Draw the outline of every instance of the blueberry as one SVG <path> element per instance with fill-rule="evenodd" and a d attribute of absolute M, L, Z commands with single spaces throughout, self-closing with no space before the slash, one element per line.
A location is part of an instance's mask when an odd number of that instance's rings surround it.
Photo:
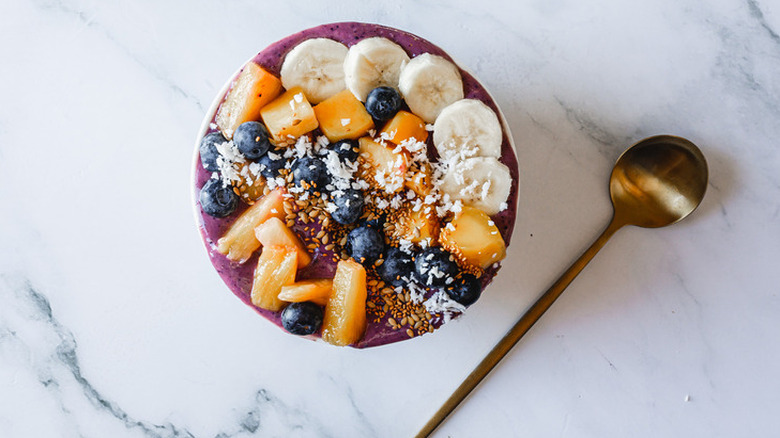
<path fill-rule="evenodd" d="M 384 237 L 380 232 L 373 228 L 365 226 L 361 226 L 352 230 L 348 236 L 348 246 L 351 256 L 357 261 L 362 264 L 372 264 L 382 253 L 384 249 Z"/>
<path fill-rule="evenodd" d="M 386 121 L 393 117 L 398 111 L 402 104 L 402 99 L 399 93 L 393 87 L 382 86 L 371 90 L 367 96 L 365 103 L 366 111 L 375 119 L 382 121 Z"/>
<path fill-rule="evenodd" d="M 279 171 L 284 168 L 286 164 L 286 160 L 283 156 L 283 151 L 278 149 L 270 150 L 257 161 L 261 166 L 260 173 L 267 178 L 275 178 L 279 176 Z"/>
<path fill-rule="evenodd" d="M 402 286 L 406 284 L 408 280 L 412 280 L 415 267 L 411 255 L 404 252 L 398 248 L 390 247 L 384 257 L 384 262 L 375 269 L 382 280 L 394 286 Z"/>
<path fill-rule="evenodd" d="M 203 137 L 200 143 L 199 149 L 201 162 L 204 168 L 211 172 L 220 171 L 216 161 L 219 156 L 216 146 L 228 141 L 224 137 L 220 132 L 212 132 Z"/>
<path fill-rule="evenodd" d="M 363 195 L 361 191 L 353 189 L 344 189 L 333 196 L 333 201 L 337 208 L 330 216 L 338 223 L 347 225 L 355 222 L 362 214 L 364 203 Z"/>
<path fill-rule="evenodd" d="M 367 220 L 363 223 L 367 226 L 370 227 L 377 229 L 379 229 L 383 228 L 386 221 L 386 216 L 387 215 L 383 214 L 371 220 Z"/>
<path fill-rule="evenodd" d="M 283 328 L 294 335 L 307 335 L 315 333 L 320 329 L 323 319 L 323 311 L 320 306 L 312 302 L 297 302 L 289 304 L 281 313 L 281 320 Z"/>
<path fill-rule="evenodd" d="M 332 143 L 328 146 L 328 150 L 332 150 L 336 152 L 339 158 L 342 163 L 347 162 L 353 163 L 356 161 L 359 154 L 359 146 L 357 140 L 342 140 Z"/>
<path fill-rule="evenodd" d="M 272 146 L 269 139 L 269 134 L 266 128 L 262 123 L 254 121 L 247 121 L 238 126 L 233 135 L 233 140 L 234 144 L 245 157 L 250 160 L 255 161 L 261 158 Z"/>
<path fill-rule="evenodd" d="M 465 306 L 469 306 L 479 299 L 481 292 L 481 285 L 477 277 L 471 274 L 465 273 L 461 275 L 461 277 L 445 289 L 448 296 L 453 300 Z"/>
<path fill-rule="evenodd" d="M 453 278 L 457 275 L 459 268 L 453 257 L 449 252 L 437 247 L 432 247 L 424 250 L 415 257 L 415 266 L 417 279 L 425 286 L 444 286 L 447 282 L 448 278 Z"/>
<path fill-rule="evenodd" d="M 330 176 L 328 173 L 326 165 L 320 158 L 305 156 L 295 160 L 292 166 L 293 176 L 295 184 L 301 186 L 305 181 L 308 191 L 316 191 L 323 192 L 325 188 L 330 182 Z"/>
<path fill-rule="evenodd" d="M 204 212 L 211 216 L 219 218 L 225 217 L 231 214 L 237 207 L 239 198 L 234 192 L 230 185 L 223 187 L 221 179 L 209 179 L 200 190 L 199 198 L 201 206 Z"/>

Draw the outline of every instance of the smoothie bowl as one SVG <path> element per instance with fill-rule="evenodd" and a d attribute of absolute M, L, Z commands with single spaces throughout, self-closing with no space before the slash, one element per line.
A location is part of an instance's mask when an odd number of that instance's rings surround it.
<path fill-rule="evenodd" d="M 502 114 L 485 88 L 440 48 L 412 34 L 379 25 L 362 23 L 333 23 L 305 30 L 272 44 L 245 63 L 218 94 L 198 133 L 193 174 L 193 198 L 196 220 L 212 264 L 231 291 L 248 306 L 289 333 L 338 345 L 362 348 L 397 342 L 432 332 L 473 305 L 498 272 L 512 234 L 517 209 L 518 169 L 512 139 Z"/>

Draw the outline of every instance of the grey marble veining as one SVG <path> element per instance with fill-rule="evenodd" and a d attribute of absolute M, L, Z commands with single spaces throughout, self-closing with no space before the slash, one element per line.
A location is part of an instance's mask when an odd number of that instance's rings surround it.
<path fill-rule="evenodd" d="M 73 436 L 87 436 L 80 431 L 86 427 L 81 424 L 93 421 L 93 417 L 100 417 L 108 429 L 100 429 L 97 433 L 125 433 L 129 436 L 138 436 L 166 438 L 196 436 L 184 426 L 165 421 L 158 423 L 134 417 L 96 388 L 81 370 L 77 342 L 72 333 L 57 320 L 46 296 L 26 279 L 18 276 L 3 276 L 0 298 L 4 304 L 1 321 L 0 344 L 4 359 L 20 372 L 28 373 L 30 378 L 37 381 L 45 397 L 52 402 L 54 417 L 46 415 L 44 423 L 50 423 L 55 418 L 73 428 L 65 433 L 73 432 Z M 221 429 L 214 437 L 227 438 L 258 434 L 280 434 L 284 436 L 313 436 L 332 437 L 325 426 L 302 410 L 291 406 L 265 389 L 258 389 L 249 403 L 236 409 L 241 412 L 237 417 L 220 422 Z M 349 399 L 358 419 L 369 432 L 361 436 L 376 436 L 350 394 Z M 58 428 L 54 427 L 44 431 L 57 436 Z M 18 383 L 22 378 L 15 377 Z"/>

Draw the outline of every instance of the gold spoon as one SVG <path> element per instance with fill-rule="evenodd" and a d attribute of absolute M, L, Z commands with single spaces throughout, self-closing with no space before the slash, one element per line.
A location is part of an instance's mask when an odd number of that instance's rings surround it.
<path fill-rule="evenodd" d="M 614 166 L 610 179 L 610 193 L 614 212 L 611 222 L 596 240 L 527 311 L 467 377 L 415 437 L 419 438 L 428 437 L 510 350 L 545 312 L 616 231 L 626 225 L 633 225 L 648 228 L 658 228 L 678 222 L 693 212 L 703 199 L 708 180 L 708 168 L 703 154 L 693 143 L 680 137 L 665 135 L 659 135 L 642 140 L 632 146 L 621 155 Z"/>

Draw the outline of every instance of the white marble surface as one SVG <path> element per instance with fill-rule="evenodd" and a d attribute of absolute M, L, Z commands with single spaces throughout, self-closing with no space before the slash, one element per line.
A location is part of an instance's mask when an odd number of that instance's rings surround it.
<path fill-rule="evenodd" d="M 0 431 L 1 437 L 411 437 L 513 322 L 601 230 L 611 214 L 605 182 L 615 158 L 632 142 L 656 133 L 676 133 L 698 143 L 709 161 L 711 180 L 703 205 L 685 222 L 661 230 L 622 229 L 529 334 L 434 436 L 693 437 L 776 436 L 780 428 L 780 342 L 780 268 L 780 3 L 776 0 L 664 0 L 649 2 L 592 1 L 317 2 L 183 1 L 7 0 L 0 3 Z M 284 35 L 322 23 L 348 20 L 373 21 L 401 28 L 432 40 L 477 73 L 505 111 L 517 145 L 521 169 L 521 211 L 509 256 L 496 284 L 462 319 L 431 336 L 367 351 L 335 348 L 286 335 L 253 313 L 227 291 L 209 263 L 193 223 L 189 191 L 193 140 L 206 107 L 228 76 L 251 55 Z"/>

